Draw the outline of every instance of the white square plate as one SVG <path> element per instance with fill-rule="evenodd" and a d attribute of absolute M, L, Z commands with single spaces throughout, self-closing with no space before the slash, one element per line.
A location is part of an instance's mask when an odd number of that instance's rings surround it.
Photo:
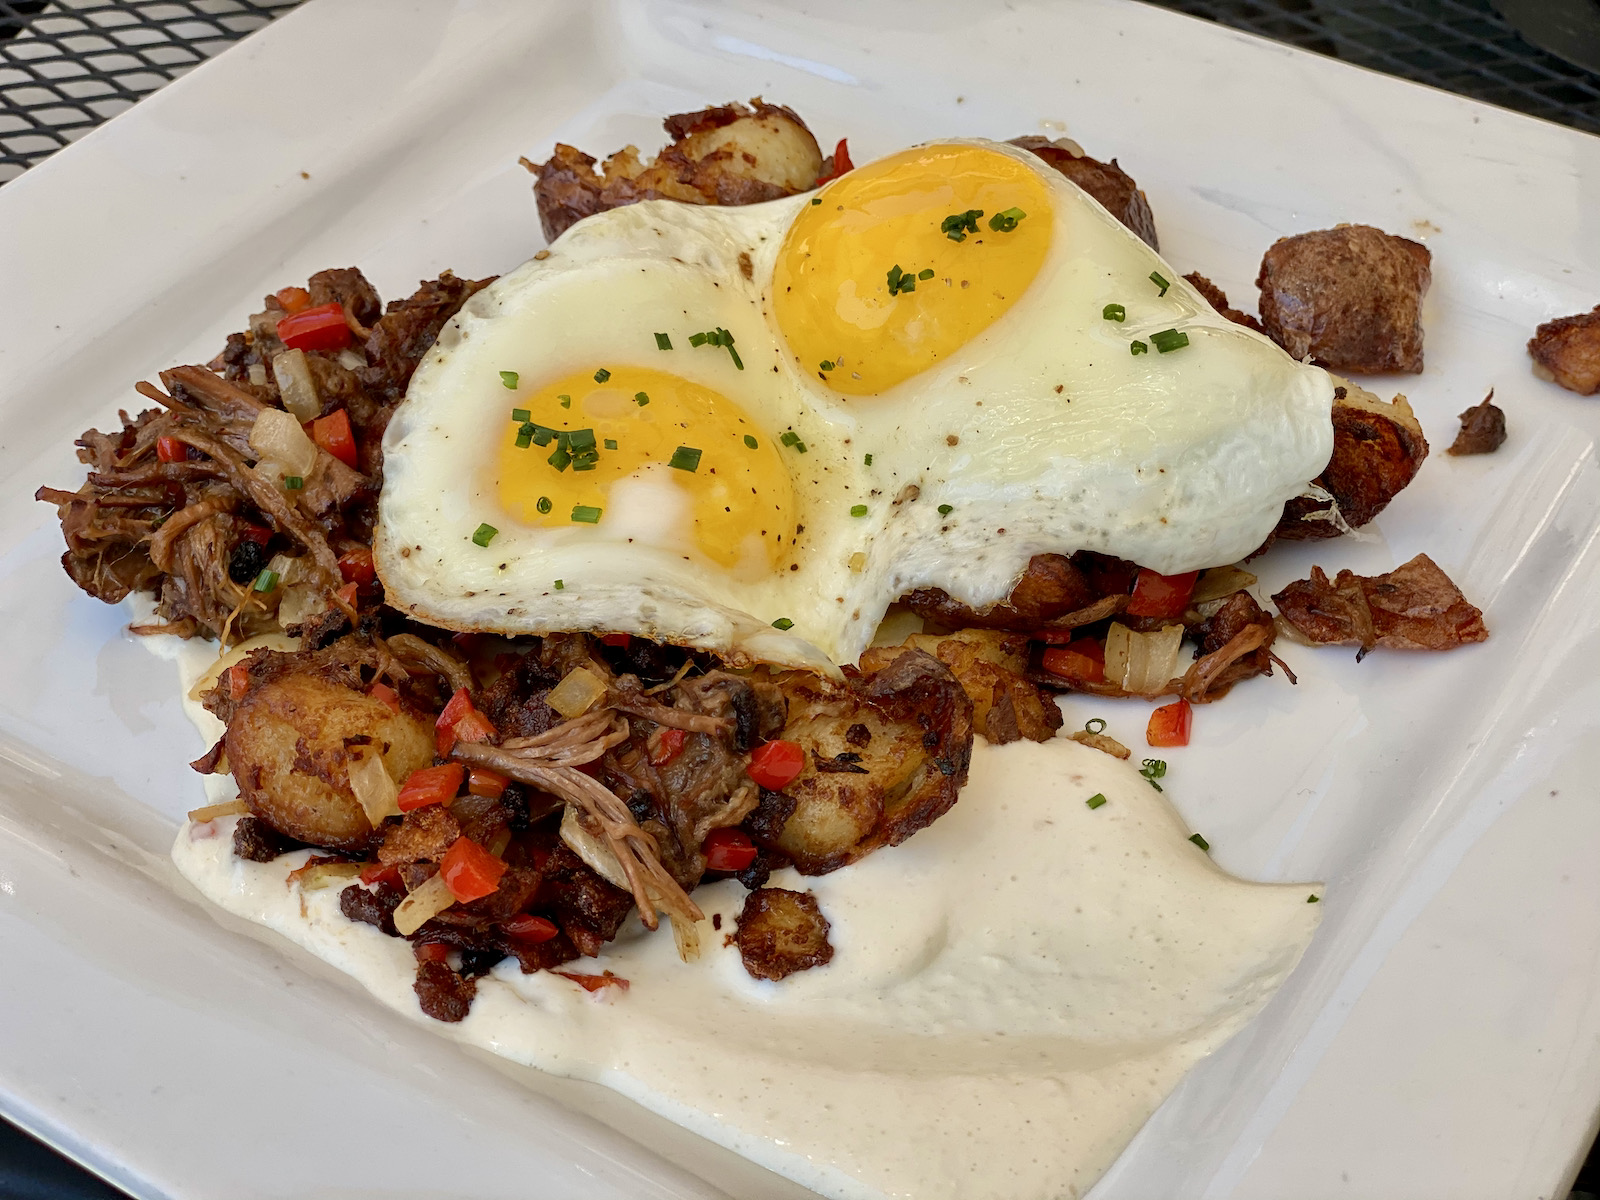
<path fill-rule="evenodd" d="M 1427 239 L 1434 253 L 1426 375 L 1375 385 L 1409 393 L 1437 451 L 1367 540 L 1280 547 L 1260 562 L 1265 592 L 1319 564 L 1379 572 L 1426 550 L 1486 610 L 1490 642 L 1442 656 L 1284 649 L 1302 682 L 1256 681 L 1196 717 L 1196 745 L 1172 755 L 1168 793 L 1226 867 L 1253 879 L 1327 879 L 1326 921 L 1300 969 L 1260 1019 L 1186 1079 L 1095 1190 L 1095 1197 L 1546 1197 L 1561 1194 L 1592 1131 L 1600 1088 L 1600 738 L 1600 406 L 1533 379 L 1521 345 L 1538 322 L 1600 301 L 1600 140 L 1130 3 L 765 3 L 316 0 L 0 190 L 0 658 L 8 678 L 0 709 L 0 1109 L 139 1196 L 783 1197 L 799 1190 L 605 1092 L 478 1060 L 379 1007 L 303 955 L 242 936 L 196 905 L 166 861 L 176 823 L 202 792 L 184 764 L 204 749 L 178 709 L 175 672 L 123 633 L 126 614 L 78 595 L 55 564 L 60 536 L 36 485 L 77 486 L 71 439 L 136 402 L 130 384 L 169 364 L 207 359 L 266 292 L 324 267 L 358 263 L 389 298 L 447 267 L 475 277 L 508 270 L 542 244 L 521 153 L 542 158 L 557 137 L 592 151 L 659 144 L 662 115 L 759 93 L 797 108 L 825 144 L 847 134 L 857 162 L 927 137 L 1066 131 L 1098 157 L 1117 156 L 1148 192 L 1170 262 L 1206 273 L 1248 305 L 1256 263 L 1274 237 L 1352 220 Z M 1448 459 L 1455 416 L 1494 385 L 1512 436 L 1491 458 Z M 1072 703 L 1068 718 L 1142 722 L 1144 706 Z"/>

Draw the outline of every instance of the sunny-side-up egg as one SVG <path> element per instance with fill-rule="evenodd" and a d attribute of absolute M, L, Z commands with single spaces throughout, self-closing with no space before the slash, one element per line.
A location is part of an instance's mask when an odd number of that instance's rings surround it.
<path fill-rule="evenodd" d="M 388 430 L 376 558 L 390 603 L 443 628 L 511 633 L 627 632 L 752 660 L 827 667 L 856 661 L 890 603 L 912 588 L 934 586 L 975 607 L 1003 600 L 1033 554 L 1095 549 L 1169 574 L 1233 561 L 1255 549 L 1331 454 L 1331 378 L 1215 313 L 1167 264 L 1083 192 L 1026 151 L 994 142 L 950 141 L 913 148 L 858 168 L 813 193 L 737 209 L 649 201 L 583 219 L 549 249 L 470 299 L 420 366 Z"/>

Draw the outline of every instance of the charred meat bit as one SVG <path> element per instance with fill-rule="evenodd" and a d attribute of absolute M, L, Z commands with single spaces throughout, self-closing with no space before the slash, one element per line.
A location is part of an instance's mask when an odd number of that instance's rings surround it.
<path fill-rule="evenodd" d="M 1077 144 L 1069 139 L 1051 140 L 1035 135 L 1010 139 L 1012 144 L 1031 151 L 1086 192 L 1119 221 L 1153 249 L 1160 250 L 1153 217 L 1147 198 L 1132 178 L 1121 169 L 1116 159 L 1103 163 L 1087 156 Z"/>
<path fill-rule="evenodd" d="M 1086 606 L 1099 597 L 1097 591 L 1072 560 L 1057 554 L 1040 554 L 1031 559 L 1004 602 L 976 610 L 955 601 L 943 590 L 931 588 L 913 590 L 902 601 L 916 614 L 943 627 L 955 629 L 997 629 L 1022 631 L 1034 629 L 1053 619 Z"/>
<path fill-rule="evenodd" d="M 1447 575 L 1426 555 L 1419 555 L 1390 573 L 1369 578 L 1342 569 L 1331 583 L 1320 567 L 1313 567 L 1309 579 L 1297 581 L 1272 597 L 1284 618 L 1308 639 L 1316 644 L 1355 644 L 1361 647 L 1359 658 L 1375 646 L 1400 649 L 1445 650 L 1488 638 L 1481 611 L 1468 602 Z"/>
<path fill-rule="evenodd" d="M 271 862 L 283 854 L 304 847 L 305 843 L 280 833 L 264 821 L 254 816 L 246 815 L 240 817 L 235 826 L 233 837 L 233 852 L 239 858 L 255 862 Z"/>
<path fill-rule="evenodd" d="M 748 895 L 738 919 L 735 940 L 745 969 L 754 978 L 776 981 L 796 972 L 827 964 L 833 956 L 833 949 L 828 939 L 830 924 L 821 912 L 814 895 L 763 886 Z"/>
<path fill-rule="evenodd" d="M 1528 351 L 1534 360 L 1536 374 L 1580 395 L 1592 395 L 1600 390 L 1600 305 L 1590 312 L 1556 319 L 1540 325 L 1528 343 Z"/>
<path fill-rule="evenodd" d="M 628 145 L 607 158 L 599 174 L 594 169 L 597 160 L 571 146 L 557 142 L 550 160 L 538 165 L 523 159 L 523 165 L 536 174 L 535 196 L 545 238 L 552 241 L 585 216 L 650 199 L 668 199 L 703 205 L 749 205 L 805 191 L 815 186 L 825 166 L 819 145 L 800 117 L 785 107 L 766 104 L 757 96 L 748 106 L 737 103 L 667 117 L 663 124 L 673 141 L 650 163 L 641 162 L 637 148 Z"/>
<path fill-rule="evenodd" d="M 429 1017 L 445 1023 L 456 1023 L 466 1019 L 476 990 L 476 980 L 460 976 L 445 963 L 436 961 L 423 961 L 418 963 L 416 980 L 414 986 L 421 1010 Z"/>
<path fill-rule="evenodd" d="M 370 890 L 359 884 L 351 884 L 340 892 L 340 910 L 347 919 L 375 926 L 389 936 L 399 936 L 392 919 L 394 912 L 406 895 L 399 888 L 380 882 Z"/>
<path fill-rule="evenodd" d="M 1492 453 L 1503 444 L 1507 436 L 1505 416 L 1502 410 L 1492 403 L 1494 393 L 1492 388 L 1483 401 L 1458 415 L 1461 427 L 1447 454 L 1458 456 Z"/>
<path fill-rule="evenodd" d="M 1222 289 L 1198 272 L 1192 272 L 1183 276 L 1218 313 L 1230 321 L 1259 332 L 1264 332 L 1261 323 L 1255 316 L 1232 307 Z"/>
<path fill-rule="evenodd" d="M 386 866 L 424 861 L 439 862 L 462 831 L 455 817 L 443 805 L 431 804 L 405 814 L 400 824 L 389 826 L 377 853 L 377 860 Z"/>
<path fill-rule="evenodd" d="M 1424 245 L 1363 225 L 1345 225 L 1280 239 L 1265 253 L 1257 281 L 1261 294 L 1259 309 L 1265 332 L 1297 359 L 1311 358 L 1329 369 L 1347 373 L 1420 372 L 1423 368 L 1422 298 L 1431 280 L 1431 254 Z"/>

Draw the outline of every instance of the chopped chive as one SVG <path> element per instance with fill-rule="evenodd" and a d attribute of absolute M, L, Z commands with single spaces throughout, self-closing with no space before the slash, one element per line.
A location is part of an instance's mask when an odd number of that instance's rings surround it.
<path fill-rule="evenodd" d="M 616 440 L 608 438 L 603 440 L 605 449 L 614 451 L 618 449 L 618 444 Z"/>
<path fill-rule="evenodd" d="M 758 442 L 756 438 L 747 434 L 743 439 L 746 447 L 753 450 L 758 448 Z"/>
<path fill-rule="evenodd" d="M 559 471 L 564 472 L 570 465 L 572 460 L 571 456 L 563 446 L 558 444 L 546 461 Z"/>
<path fill-rule="evenodd" d="M 1190 836 L 1188 840 L 1204 851 L 1209 852 L 1210 848 L 1209 842 L 1199 833 L 1195 833 Z"/>
<path fill-rule="evenodd" d="M 833 371 L 836 367 L 836 363 L 832 360 L 822 360 L 819 364 L 819 370 L 826 372 Z"/>
<path fill-rule="evenodd" d="M 551 512 L 553 505 L 551 499 L 546 496 L 541 496 L 537 502 L 536 506 L 537 510 L 540 514 L 547 514 Z"/>
<path fill-rule="evenodd" d="M 689 340 L 691 347 L 698 347 L 704 345 L 709 340 L 709 335 L 704 332 L 698 332 L 691 335 Z"/>
<path fill-rule="evenodd" d="M 792 620 L 786 617 L 780 617 L 772 622 L 772 626 L 782 631 L 786 631 L 792 628 L 794 624 Z"/>
<path fill-rule="evenodd" d="M 647 392 L 641 391 L 636 393 L 634 398 L 637 405 L 641 407 L 648 405 L 651 402 Z"/>
<path fill-rule="evenodd" d="M 534 429 L 530 422 L 519 428 L 515 441 L 515 446 L 520 449 L 527 449 L 532 443 Z"/>
<path fill-rule="evenodd" d="M 263 569 L 254 580 L 253 591 L 260 593 L 268 593 L 276 588 L 279 578 L 278 572 L 269 569 Z"/>
<path fill-rule="evenodd" d="M 561 407 L 565 409 L 570 409 L 572 403 L 572 399 L 570 395 L 562 394 L 558 398 Z"/>
<path fill-rule="evenodd" d="M 471 537 L 472 542 L 481 547 L 487 547 L 498 533 L 497 528 L 486 523 L 481 523 Z"/>
<path fill-rule="evenodd" d="M 1103 733 L 1107 727 L 1107 723 L 1104 719 L 1098 718 L 1091 718 L 1085 725 L 1085 731 L 1091 734 L 1098 735 Z"/>
<path fill-rule="evenodd" d="M 1013 207 L 994 214 L 989 221 L 989 228 L 994 231 L 1001 232 L 1010 232 L 1016 228 L 1021 219 L 1025 218 L 1027 214 L 1019 208 Z"/>
<path fill-rule="evenodd" d="M 1155 781 L 1164 777 L 1167 771 L 1167 763 L 1163 760 L 1148 758 L 1143 760 L 1140 773 L 1158 792 L 1163 791 L 1162 786 Z"/>
<path fill-rule="evenodd" d="M 873 462 L 873 456 L 870 452 L 864 455 L 864 465 L 870 467 Z"/>
<path fill-rule="evenodd" d="M 949 504 L 939 505 L 937 511 L 942 516 L 949 516 L 953 511 L 953 506 Z"/>
<path fill-rule="evenodd" d="M 673 348 L 671 342 L 669 334 L 662 332 L 656 332 L 654 336 L 656 344 L 659 350 L 665 351 L 669 351 Z"/>
<path fill-rule="evenodd" d="M 1157 351 L 1164 354 L 1180 349 L 1189 345 L 1190 341 L 1188 336 L 1185 332 L 1176 330 L 1165 330 L 1152 335 L 1150 339 Z"/>
<path fill-rule="evenodd" d="M 698 469 L 702 455 L 702 449 L 680 445 L 674 452 L 669 461 L 669 467 L 693 473 Z"/>
<path fill-rule="evenodd" d="M 1086 801 L 1087 806 L 1092 810 L 1097 809 L 1107 803 L 1107 799 L 1103 793 L 1096 793 Z"/>
<path fill-rule="evenodd" d="M 518 385 L 519 379 L 519 374 L 514 371 L 502 371 L 498 372 L 501 381 L 504 387 L 511 390 L 515 390 Z"/>
<path fill-rule="evenodd" d="M 1112 321 L 1123 322 L 1126 318 L 1126 309 L 1122 304 L 1110 303 L 1103 308 L 1103 319 Z"/>
<path fill-rule="evenodd" d="M 734 337 L 726 328 L 717 330 L 721 335 L 721 345 L 727 349 L 736 368 L 740 371 L 744 370 L 744 365 L 737 351 L 734 347 Z"/>
<path fill-rule="evenodd" d="M 575 456 L 596 450 L 596 439 L 592 428 L 585 428 L 570 431 L 564 435 L 569 449 Z"/>
<path fill-rule="evenodd" d="M 295 491 L 304 489 L 304 479 L 300 476 L 286 476 L 284 480 L 284 486 L 286 490 Z"/>
<path fill-rule="evenodd" d="M 596 383 L 606 383 L 611 377 L 611 372 L 607 369 L 601 368 L 596 370 L 593 377 Z"/>
<path fill-rule="evenodd" d="M 511 410 L 511 420 L 519 424 L 531 421 L 531 411 L 526 408 L 515 408 Z"/>
<path fill-rule="evenodd" d="M 1130 353 L 1135 356 L 1146 353 L 1149 348 L 1147 344 L 1140 340 L 1133 340 L 1130 345 Z"/>
<path fill-rule="evenodd" d="M 1320 902 L 1320 897 L 1315 894 L 1309 894 L 1307 900 L 1307 904 L 1314 904 Z"/>
<path fill-rule="evenodd" d="M 926 268 L 918 272 L 918 280 L 925 280 L 932 279 L 936 272 L 931 268 Z"/>
<path fill-rule="evenodd" d="M 581 459 L 575 458 L 572 464 L 572 468 L 575 472 L 584 471 L 588 471 L 596 469 L 598 461 L 597 458 L 585 458 Z"/>
<path fill-rule="evenodd" d="M 810 201 L 811 205 L 816 206 L 820 206 L 822 202 L 820 197 L 813 197 Z"/>
<path fill-rule="evenodd" d="M 857 518 L 866 516 L 868 513 L 868 506 L 863 504 L 852 505 L 850 511 L 850 515 Z"/>
<path fill-rule="evenodd" d="M 599 523 L 602 513 L 602 508 L 594 506 L 575 505 L 572 510 L 571 517 L 572 522 L 595 524 Z"/>
<path fill-rule="evenodd" d="M 798 435 L 791 430 L 780 435 L 780 442 L 786 446 L 793 446 L 797 444 L 799 440 Z"/>
<path fill-rule="evenodd" d="M 561 578 L 554 581 L 554 590 L 564 590 L 564 582 Z"/>
<path fill-rule="evenodd" d="M 794 446 L 794 447 L 798 453 L 807 453 L 807 445 L 802 441 L 797 441 Z"/>
<path fill-rule="evenodd" d="M 967 234 L 979 232 L 977 222 L 985 213 L 980 209 L 972 209 L 964 212 L 947 216 L 941 222 L 940 229 L 948 238 L 959 243 L 965 240 Z"/>
<path fill-rule="evenodd" d="M 1148 278 L 1159 287 L 1159 291 L 1158 295 L 1164 296 L 1172 284 L 1156 271 L 1152 271 Z"/>

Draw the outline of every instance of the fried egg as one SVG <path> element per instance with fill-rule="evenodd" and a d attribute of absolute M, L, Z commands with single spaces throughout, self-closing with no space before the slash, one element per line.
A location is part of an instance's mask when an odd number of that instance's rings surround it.
<path fill-rule="evenodd" d="M 950 141 L 918 146 L 853 170 L 814 193 L 730 209 L 650 201 L 585 218 L 538 257 L 476 294 L 439 336 L 388 428 L 375 558 L 390 604 L 443 628 L 504 633 L 621 632 L 717 651 L 731 659 L 826 667 L 856 661 L 890 603 L 912 588 L 936 587 L 977 608 L 1003 600 L 1033 554 L 1094 549 L 1170 574 L 1233 561 L 1253 551 L 1332 453 L 1331 378 L 1216 313 L 1172 268 L 1086 194 L 1028 152 L 996 142 Z"/>

